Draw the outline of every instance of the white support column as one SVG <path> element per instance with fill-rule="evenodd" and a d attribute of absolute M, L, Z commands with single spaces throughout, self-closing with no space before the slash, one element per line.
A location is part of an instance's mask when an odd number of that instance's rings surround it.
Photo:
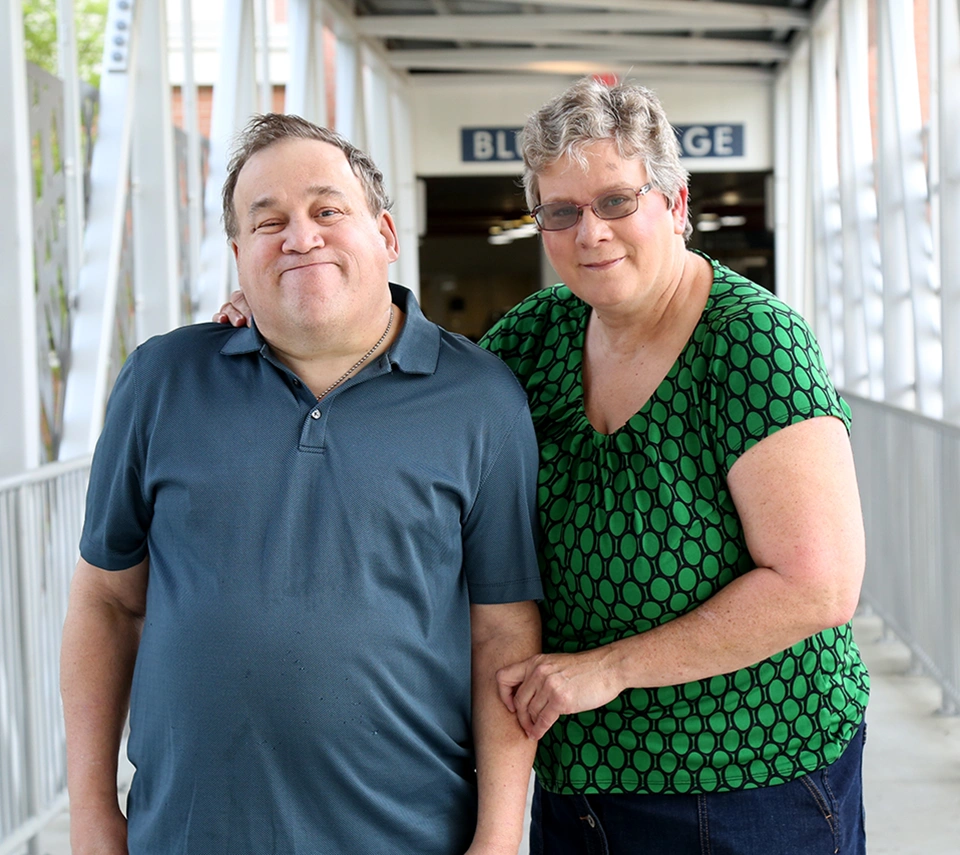
<path fill-rule="evenodd" d="M 791 236 L 789 226 L 789 195 L 791 170 L 790 153 L 790 121 L 792 105 L 791 72 L 789 65 L 777 74 L 774 84 L 773 112 L 774 130 L 774 178 L 773 205 L 775 253 L 775 279 L 777 294 L 791 305 L 792 273 L 789 263 Z"/>
<path fill-rule="evenodd" d="M 288 31 L 290 35 L 290 78 L 287 84 L 285 107 L 286 112 L 297 114 L 321 126 L 327 126 L 326 71 L 325 42 L 323 35 L 325 8 L 321 0 L 290 0 L 288 12 L 289 20 Z"/>
<path fill-rule="evenodd" d="M 956 95 L 960 90 L 960 19 L 956 0 L 935 0 L 938 26 L 932 30 L 938 40 L 938 146 L 940 233 L 940 272 L 942 313 L 944 418 L 953 422 L 960 422 L 960 238 L 960 119 L 960 104 Z"/>
<path fill-rule="evenodd" d="M 269 37 L 270 29 L 267 0 L 258 0 L 256 21 L 257 37 L 257 55 L 259 71 L 259 112 L 263 113 L 272 112 L 273 97 L 270 70 L 270 50 Z"/>
<path fill-rule="evenodd" d="M 191 317 L 182 320 L 192 320 L 193 302 L 199 293 L 200 253 L 203 232 L 201 139 L 198 116 L 198 101 L 193 58 L 194 50 L 192 0 L 181 0 L 182 36 L 184 72 L 181 90 L 184 129 L 186 133 L 187 155 L 187 201 L 189 244 L 188 250 L 190 307 L 184 308 Z"/>
<path fill-rule="evenodd" d="M 210 137 L 210 155 L 205 197 L 205 235 L 201 253 L 201 280 L 195 315 L 202 320 L 209 320 L 236 284 L 236 273 L 221 223 L 221 192 L 227 169 L 230 144 L 235 134 L 255 111 L 256 98 L 254 20 L 252 0 L 231 0 L 224 4 L 219 74 L 214 90 Z"/>
<path fill-rule="evenodd" d="M 363 109 L 366 144 L 364 148 L 384 174 L 385 188 L 392 199 L 396 197 L 396 177 L 393 159 L 395 147 L 392 123 L 392 113 L 389 90 L 389 76 L 392 72 L 374 55 L 364 45 L 360 52 L 363 64 Z"/>
<path fill-rule="evenodd" d="M 136 337 L 138 344 L 154 335 L 166 332 L 180 325 L 179 251 L 177 181 L 169 80 L 167 69 L 166 13 L 164 0 L 139 0 L 141 7 L 137 22 L 138 60 L 135 72 L 137 93 L 133 128 L 131 189 L 134 248 L 134 283 L 136 298 Z"/>
<path fill-rule="evenodd" d="M 841 0 L 840 11 L 839 118 L 841 206 L 842 216 L 844 310 L 843 314 L 844 348 L 844 385 L 846 389 L 868 397 L 883 398 L 882 283 L 879 248 L 876 237 L 877 217 L 869 104 L 867 44 L 867 0 Z"/>
<path fill-rule="evenodd" d="M 792 57 L 787 74 L 786 88 L 789 92 L 789 128 L 786 146 L 787 156 L 786 218 L 781 231 L 785 237 L 786 279 L 780 292 L 782 298 L 807 318 L 812 318 L 814 306 L 808 250 L 810 225 L 809 202 L 809 159 L 807 130 L 810 118 L 809 71 L 809 39 L 805 38 Z"/>
<path fill-rule="evenodd" d="M 335 94 L 336 111 L 335 120 L 335 129 L 340 133 L 362 148 L 357 140 L 356 127 L 358 123 L 357 116 L 357 106 L 362 96 L 357 94 L 358 83 L 361 79 L 359 68 L 360 60 L 356 42 L 340 21 L 336 21 L 335 31 L 337 40 L 335 62 L 336 67 Z"/>
<path fill-rule="evenodd" d="M 84 204 L 84 165 L 81 142 L 81 120 L 79 78 L 77 67 L 76 35 L 73 0 L 58 0 L 57 8 L 58 58 L 59 76 L 63 83 L 64 101 L 64 127 L 60 129 L 65 185 L 65 226 L 67 230 L 68 282 L 67 292 L 72 295 L 76 290 L 80 267 L 85 215 Z"/>
<path fill-rule="evenodd" d="M 814 326 L 829 371 L 837 385 L 844 385 L 844 350 L 843 329 L 841 219 L 837 154 L 837 29 L 834 4 L 818 18 L 811 34 L 811 139 L 810 152 L 812 165 L 811 178 L 814 253 L 813 258 L 815 305 Z"/>
<path fill-rule="evenodd" d="M 413 163 L 413 129 L 410 117 L 410 107 L 403 87 L 395 82 L 391 89 L 390 98 L 395 186 L 395 212 L 400 242 L 400 256 L 393 266 L 397 272 L 391 271 L 391 277 L 408 288 L 419 298 L 420 290 L 419 283 L 418 189 Z"/>
<path fill-rule="evenodd" d="M 927 215 L 927 188 L 922 146 L 922 134 L 912 5 L 894 0 L 878 0 L 878 81 L 880 90 L 881 188 L 880 221 L 884 259 L 885 383 L 887 401 L 913 407 L 935 418 L 942 414 L 942 350 L 940 340 L 940 309 L 932 250 L 932 237 Z"/>
<path fill-rule="evenodd" d="M 71 365 L 65 396 L 63 437 L 59 458 L 70 459 L 92 451 L 101 428 L 108 391 L 107 385 L 114 334 L 120 257 L 124 230 L 135 93 L 132 77 L 136 66 L 137 45 L 135 19 L 140 5 L 134 0 L 125 4 L 111 3 L 109 7 L 100 90 L 98 135 L 91 166 L 91 195 L 88 220 L 84 238 L 84 261 L 78 283 L 78 303 L 74 313 Z"/>
<path fill-rule="evenodd" d="M 886 401 L 910 408 L 915 407 L 915 353 L 908 266 L 906 256 L 903 202 L 903 181 L 898 177 L 900 152 L 895 93 L 888 0 L 880 0 L 877 5 L 877 31 L 878 142 L 877 163 L 878 167 L 880 243 L 882 255 L 884 336 L 884 389 Z"/>
<path fill-rule="evenodd" d="M 0 229 L 0 255 L 5 267 L 5 282 L 0 291 L 0 362 L 4 367 L 2 384 L 4 404 L 0 409 L 0 477 L 16 474 L 38 466 L 41 458 L 37 328 L 33 249 L 32 178 L 25 57 L 21 0 L 9 0 L 0 7 L 0 71 L 4 83 L 0 90 L 0 170 L 0 195 L 14 213 Z"/>

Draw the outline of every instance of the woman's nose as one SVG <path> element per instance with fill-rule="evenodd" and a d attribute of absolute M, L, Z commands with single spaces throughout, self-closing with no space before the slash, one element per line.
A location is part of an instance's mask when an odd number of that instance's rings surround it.
<path fill-rule="evenodd" d="M 587 245 L 609 237 L 610 231 L 609 221 L 604 220 L 597 215 L 589 205 L 583 209 L 579 220 L 575 227 L 577 231 L 577 242 Z"/>

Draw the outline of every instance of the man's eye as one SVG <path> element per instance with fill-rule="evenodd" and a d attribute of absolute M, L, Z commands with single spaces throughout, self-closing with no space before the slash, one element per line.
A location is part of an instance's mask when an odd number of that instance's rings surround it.
<path fill-rule="evenodd" d="M 282 227 L 282 222 L 275 220 L 269 220 L 256 224 L 255 231 L 270 231 Z"/>
<path fill-rule="evenodd" d="M 342 216 L 343 212 L 341 210 L 333 208 L 325 208 L 318 211 L 317 216 L 320 219 L 333 219 Z"/>

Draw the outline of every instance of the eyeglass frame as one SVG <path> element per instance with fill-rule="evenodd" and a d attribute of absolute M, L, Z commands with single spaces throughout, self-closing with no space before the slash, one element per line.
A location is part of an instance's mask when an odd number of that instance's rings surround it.
<path fill-rule="evenodd" d="M 627 188 L 614 189 L 600 194 L 589 202 L 582 205 L 575 205 L 577 212 L 576 218 L 570 225 L 559 228 L 548 229 L 543 226 L 539 219 L 539 214 L 546 205 L 570 205 L 574 203 L 562 202 L 540 203 L 532 209 L 531 214 L 540 230 L 555 232 L 564 231 L 577 225 L 582 218 L 584 209 L 589 207 L 600 220 L 610 221 L 625 218 L 636 212 L 639 208 L 639 197 L 644 196 L 653 189 L 652 183 L 648 182 L 639 189 Z M 636 207 L 631 211 L 612 217 L 605 217 L 600 213 L 595 205 L 600 200 L 628 189 L 635 193 Z"/>

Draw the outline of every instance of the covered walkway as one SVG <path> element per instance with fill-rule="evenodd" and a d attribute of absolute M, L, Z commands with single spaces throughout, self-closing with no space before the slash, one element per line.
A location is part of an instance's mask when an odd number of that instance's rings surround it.
<path fill-rule="evenodd" d="M 58 67 L 45 71 L 25 61 L 21 0 L 5 0 L 0 20 L 0 116 L 0 190 L 16 213 L 0 230 L 5 276 L 0 295 L 0 663 L 0 855 L 66 852 L 67 809 L 63 729 L 57 678 L 60 634 L 82 517 L 87 469 L 111 386 L 126 355 L 149 336 L 210 317 L 233 285 L 232 267 L 220 225 L 219 195 L 231 136 L 255 111 L 281 108 L 335 128 L 370 153 L 384 170 L 403 249 L 391 277 L 419 291 L 428 314 L 452 329 L 494 316 L 511 297 L 555 280 L 538 248 L 514 184 L 518 169 L 512 135 L 529 112 L 581 74 L 631 77 L 657 90 L 680 135 L 694 190 L 696 243 L 774 290 L 810 320 L 833 378 L 854 412 L 853 441 L 868 536 L 868 567 L 856 633 L 874 677 L 865 772 L 871 853 L 960 853 L 960 486 L 960 4 L 955 0 L 420 0 L 223 0 L 223 4 L 167 0 L 110 0 L 99 91 L 83 90 L 77 72 L 74 3 L 58 0 Z M 473 256 L 475 241 L 498 275 L 470 277 L 452 263 Z"/>

